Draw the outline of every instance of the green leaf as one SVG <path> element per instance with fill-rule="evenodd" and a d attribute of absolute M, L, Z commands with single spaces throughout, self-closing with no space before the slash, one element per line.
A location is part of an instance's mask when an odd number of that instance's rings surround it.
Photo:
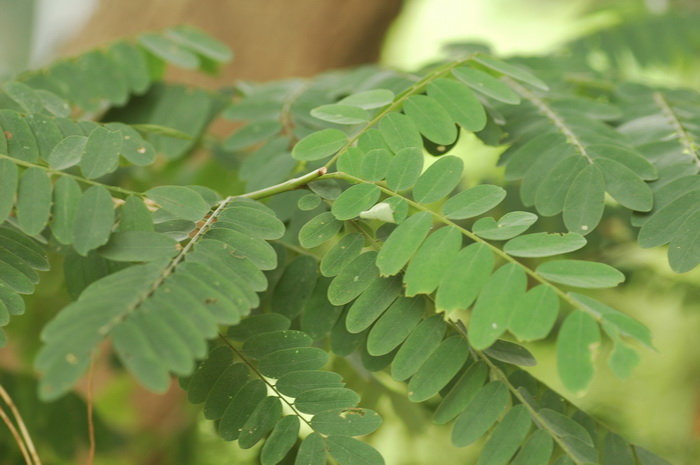
<path fill-rule="evenodd" d="M 158 124 L 131 124 L 130 127 L 139 132 L 152 135 L 163 136 L 175 139 L 186 140 L 188 141 L 193 139 L 193 137 L 187 133 L 171 127 Z"/>
<path fill-rule="evenodd" d="M 339 232 L 343 225 L 341 221 L 336 220 L 332 212 L 323 212 L 313 218 L 300 229 L 298 237 L 300 244 L 306 248 L 311 248 L 319 246 L 332 238 Z"/>
<path fill-rule="evenodd" d="M 620 336 L 619 331 L 614 325 L 604 322 L 602 326 L 605 332 L 614 343 L 614 348 L 608 360 L 608 365 L 613 373 L 619 378 L 623 380 L 629 378 L 633 371 L 640 362 L 640 357 L 636 350 L 626 344 Z"/>
<path fill-rule="evenodd" d="M 422 319 L 424 308 L 424 303 L 422 299 L 416 298 L 398 297 L 382 315 L 372 327 L 368 335 L 367 344 L 367 350 L 370 355 L 377 356 L 386 355 L 396 348 L 407 338 Z"/>
<path fill-rule="evenodd" d="M 379 130 L 385 142 L 394 153 L 398 153 L 401 150 L 408 147 L 421 148 L 423 144 L 421 136 L 413 120 L 407 116 L 399 113 L 388 113 L 379 123 Z"/>
<path fill-rule="evenodd" d="M 259 363 L 258 368 L 263 375 L 274 378 L 279 378 L 283 375 L 294 371 L 307 370 L 315 370 L 320 368 L 326 364 L 328 360 L 328 353 L 321 349 L 314 347 L 303 347 L 299 348 L 295 348 L 279 350 L 271 353 L 262 358 Z"/>
<path fill-rule="evenodd" d="M 362 164 L 365 154 L 363 150 L 357 147 L 348 147 L 345 151 L 340 154 L 337 161 L 337 170 L 357 177 L 362 177 Z"/>
<path fill-rule="evenodd" d="M 424 95 L 412 95 L 405 100 L 403 107 L 405 114 L 414 121 L 420 133 L 435 144 L 448 145 L 452 143 L 456 140 L 458 133 L 457 129 L 452 118 L 445 108 L 434 99 Z"/>
<path fill-rule="evenodd" d="M 700 210 L 688 216 L 674 235 L 668 248 L 668 258 L 671 268 L 678 273 L 683 273 L 691 270 L 697 266 L 700 261 Z"/>
<path fill-rule="evenodd" d="M 499 72 L 512 78 L 526 83 L 545 91 L 549 90 L 547 84 L 527 71 L 521 68 L 491 57 L 482 55 L 480 55 L 472 59 L 475 61 L 495 71 Z"/>
<path fill-rule="evenodd" d="M 259 143 L 270 139 L 279 134 L 282 129 L 281 124 L 277 121 L 256 121 L 245 126 L 239 129 L 224 140 L 223 145 L 224 150 L 231 151 L 235 151 L 245 149 Z"/>
<path fill-rule="evenodd" d="M 122 137 L 120 132 L 116 131 L 112 131 L 103 127 L 98 127 L 91 131 L 84 148 L 84 152 L 80 164 L 81 172 L 89 179 L 97 178 L 116 170 L 118 166 L 119 157 L 122 147 Z"/>
<path fill-rule="evenodd" d="M 324 439 L 320 434 L 313 432 L 306 437 L 301 443 L 294 464 L 297 465 L 324 465 L 327 463 L 326 458 L 326 449 Z"/>
<path fill-rule="evenodd" d="M 541 276 L 550 281 L 571 286 L 583 288 L 601 288 L 614 287 L 625 279 L 624 275 L 616 269 L 606 264 L 594 262 L 575 260 L 553 260 L 539 265 L 536 270 Z"/>
<path fill-rule="evenodd" d="M 474 223 L 472 230 L 475 234 L 485 239 L 492 240 L 507 240 L 516 237 L 528 229 L 533 224 L 537 221 L 538 217 L 533 213 L 517 211 L 506 213 L 497 223 L 492 217 L 481 218 Z"/>
<path fill-rule="evenodd" d="M 350 437 L 342 436 L 331 436 L 326 439 L 329 453 L 340 465 L 384 465 L 384 460 L 380 453 L 378 452 L 370 445 Z"/>
<path fill-rule="evenodd" d="M 406 289 L 406 295 L 410 297 L 419 293 L 430 294 L 436 289 L 447 268 L 461 248 L 462 236 L 458 228 L 448 226 L 439 229 L 428 236 L 418 250 L 409 264 L 403 279 Z"/>
<path fill-rule="evenodd" d="M 376 203 L 381 193 L 379 187 L 373 184 L 357 184 L 345 190 L 336 200 L 333 204 L 331 211 L 337 220 L 347 220 L 357 217 L 362 212 L 367 210 Z"/>
<path fill-rule="evenodd" d="M 559 332 L 557 340 L 557 365 L 560 376 L 566 388 L 576 393 L 586 390 L 594 375 L 593 355 L 600 344 L 600 335 L 598 327 L 594 319 L 582 311 L 576 310 L 565 319 Z"/>
<path fill-rule="evenodd" d="M 150 199 L 154 201 L 162 208 L 176 217 L 192 221 L 199 221 L 209 212 L 210 208 L 209 204 L 203 199 L 199 193 L 189 188 L 181 186 L 160 186 L 151 189 L 145 192 L 146 196 Z"/>
<path fill-rule="evenodd" d="M 406 264 L 419 247 L 426 237 L 432 227 L 432 215 L 428 212 L 420 212 L 410 217 L 398 226 L 391 234 L 384 244 L 377 257 L 376 265 L 380 272 L 384 276 L 391 276 L 397 274 Z"/>
<path fill-rule="evenodd" d="M 19 180 L 19 185 L 17 194 L 16 213 L 18 224 L 21 230 L 30 235 L 35 235 L 40 233 L 44 228 L 49 220 L 51 201 L 51 192 L 52 188 L 50 178 L 43 169 L 36 167 L 29 167 L 22 175 Z"/>
<path fill-rule="evenodd" d="M 4 137 L 2 141 L 7 141 L 7 149 L 3 152 L 11 157 L 24 161 L 34 163 L 38 161 L 40 157 L 39 147 L 35 138 L 26 120 L 15 111 L 4 109 L 0 111 L 0 128 L 2 128 Z"/>
<path fill-rule="evenodd" d="M 119 220 L 118 231 L 122 232 L 131 231 L 154 231 L 153 219 L 151 213 L 146 206 L 141 198 L 134 196 L 129 196 L 121 208 Z"/>
<path fill-rule="evenodd" d="M 494 429 L 492 433 L 486 442 L 479 456 L 478 465 L 504 465 L 509 462 L 524 440 L 528 433 L 532 423 L 530 418 L 530 414 L 525 406 L 521 404 L 513 407 L 505 416 Z"/>
<path fill-rule="evenodd" d="M 344 105 L 350 105 L 368 110 L 370 109 L 379 108 L 392 102 L 394 98 L 394 94 L 392 91 L 384 89 L 374 89 L 370 90 L 364 91 L 358 93 L 352 94 L 340 100 L 338 103 Z"/>
<path fill-rule="evenodd" d="M 317 276 L 317 262 L 311 257 L 307 255 L 301 255 L 289 263 L 286 267 L 274 290 L 272 298 L 272 305 L 276 312 L 285 315 L 291 320 L 300 314 L 310 297 L 316 284 Z"/>
<path fill-rule="evenodd" d="M 233 55 L 229 48 L 223 43 L 204 33 L 192 26 L 185 25 L 167 29 L 165 35 L 170 39 L 210 59 L 221 62 L 226 62 L 231 60 Z"/>
<path fill-rule="evenodd" d="M 323 121 L 339 124 L 346 124 L 350 125 L 363 123 L 369 121 L 369 113 L 365 110 L 359 107 L 345 104 L 324 104 L 311 110 L 310 115 Z"/>
<path fill-rule="evenodd" d="M 174 256 L 177 251 L 176 247 L 177 243 L 174 239 L 164 234 L 150 231 L 125 231 L 121 232 L 116 232 L 111 235 L 107 244 L 98 249 L 98 253 L 105 258 L 116 261 L 137 262 L 145 262 L 155 260 L 161 258 L 168 258 Z"/>
<path fill-rule="evenodd" d="M 0 224 L 2 224 L 7 218 L 11 212 L 14 204 L 18 185 L 18 170 L 16 165 L 11 161 L 7 159 L 0 159 Z"/>
<path fill-rule="evenodd" d="M 563 155 L 567 153 L 566 149 L 569 145 L 566 140 L 565 136 L 560 133 L 545 133 L 534 137 L 528 140 L 521 145 L 513 145 L 502 154 L 501 162 L 506 162 L 505 179 L 511 181 L 521 179 L 534 167 L 537 160 L 541 158 L 544 154 L 550 151 L 555 152 L 557 160 L 563 159 Z"/>
<path fill-rule="evenodd" d="M 205 360 L 199 364 L 197 368 L 191 377 L 187 388 L 188 394 L 188 402 L 195 404 L 201 403 L 206 400 L 216 380 L 221 376 L 224 369 L 233 363 L 233 351 L 227 347 L 219 346 L 211 351 Z"/>
<path fill-rule="evenodd" d="M 268 438 L 263 445 L 260 454 L 260 460 L 262 465 L 275 465 L 281 462 L 297 441 L 300 428 L 300 422 L 298 417 L 294 415 L 287 415 L 277 422 Z"/>
<path fill-rule="evenodd" d="M 387 149 L 374 149 L 367 152 L 362 162 L 362 178 L 368 181 L 380 181 L 385 177 L 393 156 L 391 154 Z"/>
<path fill-rule="evenodd" d="M 284 224 L 277 218 L 272 210 L 258 202 L 243 198 L 236 198 L 220 213 L 219 220 L 231 225 L 237 230 L 252 237 L 255 237 L 267 240 L 279 239 L 284 235 L 285 231 Z"/>
<path fill-rule="evenodd" d="M 295 330 L 281 330 L 277 331 L 260 333 L 252 336 L 243 344 L 242 350 L 245 355 L 253 359 L 260 359 L 269 354 L 279 350 L 302 347 L 310 347 L 313 341 L 306 333 Z"/>
<path fill-rule="evenodd" d="M 633 447 L 637 457 L 641 465 L 671 465 L 669 462 L 653 453 L 641 447 L 635 445 Z"/>
<path fill-rule="evenodd" d="M 413 196 L 416 201 L 420 203 L 431 203 L 445 198 L 460 182 L 464 165 L 462 160 L 457 157 L 448 155 L 442 157 L 428 168 L 418 179 L 413 189 Z"/>
<path fill-rule="evenodd" d="M 608 431 L 604 439 L 601 454 L 601 465 L 635 465 L 636 462 L 629 445 L 625 440 L 616 434 Z"/>
<path fill-rule="evenodd" d="M 353 408 L 360 402 L 360 396 L 353 390 L 338 386 L 339 387 L 323 387 L 304 391 L 297 396 L 294 402 L 295 407 L 301 412 L 314 415 L 328 410 Z"/>
<path fill-rule="evenodd" d="M 35 93 L 39 96 L 45 109 L 54 116 L 62 118 L 68 117 L 70 114 L 70 107 L 66 101 L 54 93 L 44 89 L 35 89 Z"/>
<path fill-rule="evenodd" d="M 520 103 L 520 97 L 505 84 L 489 74 L 479 70 L 465 66 L 461 66 L 452 70 L 452 74 L 459 80 L 481 93 L 496 100 L 509 104 L 516 104 Z"/>
<path fill-rule="evenodd" d="M 578 250 L 585 246 L 587 242 L 585 238 L 579 234 L 573 233 L 562 234 L 558 233 L 546 233 L 535 233 L 517 237 L 510 240 L 505 244 L 503 250 L 510 255 L 520 257 L 541 257 L 558 255 Z"/>
<path fill-rule="evenodd" d="M 452 443 L 458 447 L 465 447 L 475 442 L 484 435 L 502 413 L 506 407 L 509 400 L 509 396 L 508 389 L 504 383 L 500 381 L 492 381 L 481 389 L 465 409 L 458 417 L 453 427 L 452 434 Z"/>
<path fill-rule="evenodd" d="M 530 341 L 542 339 L 548 335 L 555 323 L 558 315 L 559 305 L 559 300 L 553 289 L 549 286 L 545 285 L 539 285 L 529 290 L 520 300 L 516 305 L 511 317 L 509 329 L 519 340 L 526 341 Z"/>
<path fill-rule="evenodd" d="M 369 409 L 357 408 L 338 408 L 325 411 L 315 414 L 310 423 L 312 428 L 319 433 L 329 435 L 358 436 L 372 433 L 381 425 L 382 421 L 381 417 L 375 412 Z"/>
<path fill-rule="evenodd" d="M 218 434 L 226 441 L 232 441 L 238 439 L 244 425 L 251 416 L 257 407 L 266 397 L 266 385 L 261 379 L 254 379 L 249 381 L 235 394 L 228 407 L 221 418 L 218 425 Z"/>
<path fill-rule="evenodd" d="M 334 305 L 343 305 L 351 301 L 361 294 L 380 275 L 375 262 L 378 253 L 374 251 L 368 251 L 354 258 L 351 262 L 346 265 L 334 279 L 328 289 L 328 299 Z"/>
<path fill-rule="evenodd" d="M 453 336 L 444 340 L 440 345 L 420 366 L 408 384 L 408 399 L 414 402 L 422 402 L 437 394 L 456 375 L 466 362 L 469 356 L 469 346 L 461 336 Z"/>
<path fill-rule="evenodd" d="M 142 330 L 141 326 L 128 319 L 114 328 L 110 334 L 113 348 L 124 366 L 147 388 L 157 393 L 164 393 L 170 384 L 170 379 L 164 362 L 153 350 L 150 344 L 148 335 Z"/>
<path fill-rule="evenodd" d="M 400 278 L 379 278 L 374 280 L 352 305 L 348 311 L 346 319 L 346 327 L 349 332 L 354 333 L 359 333 L 363 331 L 373 324 L 381 315 L 396 299 L 401 294 L 402 288 Z"/>
<path fill-rule="evenodd" d="M 583 426 L 567 416 L 553 410 L 546 408 L 541 408 L 538 413 L 544 424 L 546 426 L 563 439 L 575 438 L 580 443 L 584 445 L 590 446 L 594 445 L 592 438 Z"/>
<path fill-rule="evenodd" d="M 600 159 L 606 159 L 618 162 L 633 172 L 640 178 L 646 181 L 654 180 L 658 178 L 658 173 L 657 168 L 640 153 L 618 145 L 599 145 L 595 144 L 586 146 L 589 156 L 593 157 L 596 161 Z"/>
<path fill-rule="evenodd" d="M 298 208 L 303 211 L 311 211 L 315 209 L 320 205 L 323 200 L 321 197 L 314 193 L 310 193 L 304 195 L 298 200 L 297 205 Z"/>
<path fill-rule="evenodd" d="M 447 200 L 442 207 L 442 211 L 445 216 L 450 219 L 457 220 L 471 218 L 482 214 L 497 206 L 506 197 L 506 191 L 500 187 L 492 185 L 480 185 L 461 192 Z"/>
<path fill-rule="evenodd" d="M 528 439 L 520 450 L 511 465 L 544 465 L 548 464 L 553 451 L 553 440 L 547 431 L 538 429 Z"/>
<path fill-rule="evenodd" d="M 79 163 L 84 153 L 88 138 L 84 136 L 71 135 L 59 142 L 50 153 L 48 157 L 49 164 L 53 169 L 62 170 Z"/>
<path fill-rule="evenodd" d="M 639 232 L 638 241 L 640 246 L 644 248 L 656 247 L 667 243 L 671 241 L 684 222 L 692 215 L 699 211 L 700 199 L 700 189 L 695 189 L 682 195 L 660 209 L 647 220 L 642 226 Z"/>
<path fill-rule="evenodd" d="M 453 386 L 438 406 L 433 415 L 433 422 L 437 424 L 444 424 L 452 420 L 463 411 L 470 403 L 481 389 L 485 382 L 489 371 L 487 365 L 483 362 L 479 361 L 471 366 L 468 369 Z"/>
<path fill-rule="evenodd" d="M 527 277 L 521 267 L 511 262 L 502 266 L 494 272 L 486 283 L 478 298 L 474 307 L 469 325 L 469 332 L 470 344 L 477 350 L 483 350 L 492 345 L 500 335 L 504 333 L 509 327 L 511 315 L 516 305 L 525 294 Z"/>
<path fill-rule="evenodd" d="M 6 81 L 2 87 L 7 96 L 11 98 L 15 102 L 20 105 L 25 113 L 40 113 L 43 109 L 43 104 L 41 99 L 34 89 L 23 82 L 13 81 Z"/>
<path fill-rule="evenodd" d="M 416 147 L 408 147 L 399 150 L 391 160 L 386 175 L 386 181 L 389 188 L 397 192 L 412 188 L 421 175 L 424 160 L 422 150 Z"/>
<path fill-rule="evenodd" d="M 115 218 L 114 207 L 112 198 L 109 192 L 103 186 L 93 186 L 85 191 L 81 196 L 76 213 L 73 235 L 74 246 L 76 251 L 81 255 L 85 256 L 88 252 L 107 243 L 110 236 Z"/>
<path fill-rule="evenodd" d="M 513 365 L 522 366 L 535 366 L 537 362 L 533 355 L 524 347 L 509 341 L 501 340 L 496 340 L 496 342 L 488 348 L 484 350 L 484 353 L 490 357 Z"/>
<path fill-rule="evenodd" d="M 274 427 L 282 415 L 282 403 L 278 397 L 267 397 L 259 403 L 251 415 L 244 424 L 241 429 L 238 442 L 241 449 L 249 449 L 266 436 Z"/>
<path fill-rule="evenodd" d="M 575 155 L 571 155 L 565 157 L 560 161 L 545 175 L 536 191 L 535 200 L 535 205 L 539 214 L 546 216 L 553 216 L 563 211 L 566 195 L 574 179 L 588 164 L 585 158 Z"/>
<path fill-rule="evenodd" d="M 199 57 L 187 47 L 181 45 L 174 40 L 159 34 L 151 33 L 139 35 L 138 41 L 141 45 L 156 56 L 166 61 L 177 65 L 186 69 L 194 69 L 198 67 L 200 63 Z"/>
<path fill-rule="evenodd" d="M 415 373 L 423 362 L 438 348 L 444 336 L 446 328 L 446 324 L 441 315 L 434 315 L 423 320 L 412 332 L 403 344 L 396 355 L 391 366 L 391 374 L 394 379 L 398 381 L 402 381 L 407 379 Z"/>
<path fill-rule="evenodd" d="M 228 337 L 238 341 L 245 341 L 254 336 L 263 333 L 287 330 L 291 325 L 291 321 L 286 317 L 278 313 L 262 313 L 264 314 L 253 315 L 245 319 L 238 324 L 230 327 L 227 333 Z"/>
<path fill-rule="evenodd" d="M 344 386 L 341 375 L 334 372 L 317 370 L 305 370 L 288 373 L 277 380 L 275 387 L 279 392 L 286 396 L 298 398 L 302 393 L 323 388 L 339 388 Z"/>
<path fill-rule="evenodd" d="M 326 158 L 334 154 L 347 144 L 347 135 L 338 129 L 328 128 L 310 134 L 299 141 L 294 147 L 292 151 L 292 155 L 295 159 L 303 161 L 312 161 Z"/>
<path fill-rule="evenodd" d="M 467 309 L 477 296 L 488 279 L 494 266 L 494 255 L 485 244 L 475 243 L 461 250 L 446 268 L 439 285 L 436 298 L 436 308 L 449 312 L 459 309 Z M 469 282 L 469 287 L 463 284 Z"/>
<path fill-rule="evenodd" d="M 124 71 L 125 77 L 129 83 L 129 86 L 134 93 L 139 94 L 143 93 L 150 85 L 151 81 L 146 61 L 143 51 L 138 47 L 124 41 L 121 41 L 114 44 L 110 47 L 108 52 L 112 60 L 116 62 L 120 69 Z"/>
<path fill-rule="evenodd" d="M 605 182 L 602 172 L 596 165 L 592 164 L 582 170 L 573 181 L 566 196 L 563 215 L 564 223 L 569 231 L 585 235 L 593 231 L 602 217 L 604 208 Z"/>
<path fill-rule="evenodd" d="M 483 107 L 479 101 L 467 87 L 452 80 L 442 78 L 438 78 L 428 84 L 427 89 L 428 96 L 436 100 L 439 104 L 445 108 L 453 120 L 465 129 L 469 131 L 479 131 L 483 129 L 486 124 L 486 114 Z"/>
<path fill-rule="evenodd" d="M 336 276 L 348 263 L 358 256 L 364 244 L 364 237 L 359 233 L 353 232 L 346 235 L 331 248 L 324 256 L 321 261 L 320 267 L 321 275 L 329 277 Z"/>
<path fill-rule="evenodd" d="M 607 192 L 623 206 L 633 210 L 645 212 L 651 210 L 653 206 L 653 195 L 649 186 L 632 171 L 620 163 L 604 158 L 594 159 L 594 164 L 599 167 L 604 176 Z"/>

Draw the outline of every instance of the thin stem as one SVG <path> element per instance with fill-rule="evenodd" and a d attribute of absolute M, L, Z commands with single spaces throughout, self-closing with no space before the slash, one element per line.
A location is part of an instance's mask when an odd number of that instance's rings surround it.
<path fill-rule="evenodd" d="M 229 202 L 236 197 L 242 197 L 257 200 L 275 195 L 280 193 L 298 189 L 315 180 L 327 173 L 327 167 L 322 167 L 311 172 L 299 177 L 291 179 L 282 183 L 255 191 L 238 196 L 230 196 L 222 202 Z"/>
<path fill-rule="evenodd" d="M 680 141 L 684 148 L 684 153 L 690 156 L 694 163 L 698 166 L 700 166 L 700 154 L 698 145 L 693 136 L 686 131 L 680 119 L 671 106 L 664 97 L 661 92 L 655 92 L 653 95 L 654 102 L 659 106 L 663 114 L 672 126 Z"/>
<path fill-rule="evenodd" d="M 567 124 L 545 101 L 525 87 L 521 85 L 512 79 L 505 77 L 503 79 L 506 83 L 523 97 L 531 102 L 542 114 L 548 118 L 576 149 L 590 164 L 594 163 L 591 157 L 588 153 L 583 143 Z"/>
<path fill-rule="evenodd" d="M 94 401 L 93 394 L 93 386 L 94 366 L 97 358 L 97 354 L 93 354 L 90 364 L 87 381 L 87 417 L 88 427 L 89 449 L 87 461 L 87 465 L 91 465 L 94 463 L 94 459 L 96 446 L 93 413 L 93 405 Z"/>
<path fill-rule="evenodd" d="M 33 461 L 26 460 L 28 464 L 41 465 L 41 463 L 25 424 L 19 412 L 11 398 L 1 384 L 0 386 L 0 396 L 9 408 L 12 413 L 21 433 L 22 440 L 18 440 L 19 436 L 15 436 L 21 449 L 23 449 L 23 444 L 26 445 L 26 450 Z M 13 431 L 14 427 L 8 418 L 6 422 L 11 431 Z M 6 416 L 3 409 L 0 408 L 2 412 L 3 418 L 5 421 Z"/>
<path fill-rule="evenodd" d="M 19 433 L 10 419 L 5 412 L 4 409 L 0 408 L 0 417 L 7 426 L 19 448 L 22 455 L 27 465 L 33 465 L 33 464 L 29 455 L 26 447 Z"/>

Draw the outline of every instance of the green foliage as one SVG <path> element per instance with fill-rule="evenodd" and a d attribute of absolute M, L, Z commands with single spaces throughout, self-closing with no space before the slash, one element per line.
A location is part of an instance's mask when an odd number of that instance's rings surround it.
<path fill-rule="evenodd" d="M 25 310 L 20 294 L 31 294 L 50 263 L 65 254 L 65 281 L 74 298 L 43 327 L 35 365 L 42 400 L 62 399 L 84 375 L 98 347 L 108 339 L 119 364 L 150 390 L 163 393 L 176 375 L 192 403 L 199 404 L 221 438 L 248 449 L 262 441 L 260 463 L 326 463 L 329 457 L 342 465 L 385 463 L 380 453 L 358 437 L 372 434 L 383 422 L 378 413 L 364 406 L 360 389 L 346 387 L 338 365 L 345 358 L 364 377 L 380 371 L 412 402 L 424 402 L 436 424 L 452 423 L 451 442 L 461 448 L 485 439 L 478 464 L 666 463 L 628 442 L 565 401 L 551 403 L 552 392 L 522 369 L 537 362 L 522 342 L 556 340 L 556 364 L 563 384 L 571 393 L 585 392 L 595 375 L 594 357 L 604 340 L 615 344 L 608 363 L 614 375 L 625 378 L 639 361 L 638 346 L 654 348 L 647 327 L 590 295 L 573 290 L 615 287 L 625 276 L 600 258 L 580 259 L 610 210 L 629 211 L 643 248 L 669 244 L 669 262 L 676 272 L 688 271 L 700 263 L 698 236 L 698 95 L 690 91 L 661 90 L 611 81 L 607 91 L 540 73 L 535 59 L 507 62 L 478 52 L 410 75 L 368 67 L 325 74 L 311 80 L 239 85 L 232 101 L 222 104 L 227 96 L 158 83 L 167 62 L 208 72 L 231 56 L 224 46 L 195 29 L 178 28 L 115 44 L 22 76 L 2 86 L 0 121 L 0 326 Z M 245 189 L 216 190 L 196 185 L 161 184 L 157 160 L 173 169 L 195 146 L 209 148 L 224 166 L 234 166 Z M 489 144 L 504 144 L 505 186 L 518 185 L 519 198 L 496 184 L 464 186 L 464 154 L 449 148 L 467 131 Z M 222 142 L 201 139 L 208 122 L 218 115 L 245 123 Z M 152 171 L 155 179 L 137 179 L 142 170 Z M 171 112 L 173 105 L 186 105 L 189 112 Z M 564 66 L 552 57 L 548 67 Z"/>

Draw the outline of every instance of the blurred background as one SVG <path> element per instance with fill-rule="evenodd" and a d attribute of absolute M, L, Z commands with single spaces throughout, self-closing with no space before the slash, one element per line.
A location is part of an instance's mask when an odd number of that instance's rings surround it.
<path fill-rule="evenodd" d="M 314 75 L 324 70 L 371 62 L 411 71 L 445 56 L 445 45 L 457 42 L 485 43 L 497 56 L 558 54 L 595 43 L 597 33 L 635 22 L 646 32 L 644 37 L 631 35 L 629 47 L 640 47 L 638 40 L 655 36 L 653 25 L 663 21 L 659 18 L 695 17 L 700 11 L 698 0 L 385 0 L 351 0 L 340 2 L 325 0 L 269 0 L 252 2 L 215 0 L 152 0 L 148 2 L 117 0 L 0 0 L 0 79 L 4 79 L 29 68 L 41 67 L 56 57 L 80 52 L 122 36 L 184 22 L 191 22 L 229 44 L 237 58 L 217 79 L 175 73 L 169 78 L 213 87 L 239 79 L 265 80 Z M 600 369 L 588 394 L 570 400 L 633 442 L 641 444 L 679 465 L 700 464 L 700 270 L 677 276 L 669 270 L 664 249 L 641 250 L 634 241 L 636 234 L 624 219 L 611 219 L 605 259 L 625 272 L 627 283 L 602 295 L 603 300 L 651 327 L 658 352 L 643 351 L 641 365 L 626 382 L 616 379 L 605 369 Z M 196 422 L 197 410 L 180 404 L 181 396 L 176 390 L 159 399 L 141 390 L 123 378 L 98 391 L 97 412 L 112 423 L 98 426 L 118 434 L 103 433 L 101 464 L 152 463 L 201 463 L 254 463 L 255 451 L 243 451 L 216 438 L 207 421 Z M 375 398 L 387 424 L 371 440 L 391 465 L 474 464 L 477 448 L 457 450 L 449 445 L 449 429 L 428 426 L 421 406 L 408 403 L 403 396 L 382 395 L 370 386 L 363 395 Z M 697 31 L 689 30 L 687 49 L 671 56 L 627 52 L 618 59 L 616 73 L 634 81 L 700 89 L 700 39 Z M 466 173 L 472 183 L 501 176 L 495 164 L 499 150 L 473 143 L 468 149 Z M 555 374 L 553 344 L 546 341 L 532 348 L 541 364 L 531 372 L 560 392 L 565 392 Z M 0 368 L 31 374 L 31 349 L 26 360 L 0 355 Z M 44 282 L 44 294 L 35 296 L 34 306 L 54 304 L 60 283 Z M 28 315 L 14 320 L 7 331 L 17 339 L 35 324 Z M 45 463 L 75 463 L 75 457 L 65 457 L 58 451 Z M 7 433 L 0 428 L 0 465 L 11 443 L 3 440 Z M 27 406 L 34 394 L 30 377 L 16 386 L 26 388 Z M 79 395 L 65 408 L 83 408 Z M 68 440 L 83 442 L 79 435 Z"/>

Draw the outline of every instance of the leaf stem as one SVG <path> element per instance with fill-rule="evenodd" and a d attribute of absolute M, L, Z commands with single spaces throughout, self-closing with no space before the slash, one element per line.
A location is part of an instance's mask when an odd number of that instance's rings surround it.
<path fill-rule="evenodd" d="M 698 166 L 700 166 L 700 149 L 697 143 L 691 134 L 686 131 L 680 119 L 669 103 L 661 92 L 658 91 L 653 93 L 653 100 L 660 108 L 663 114 L 672 126 L 680 142 L 684 148 L 684 153 L 691 157 L 694 163 Z"/>

